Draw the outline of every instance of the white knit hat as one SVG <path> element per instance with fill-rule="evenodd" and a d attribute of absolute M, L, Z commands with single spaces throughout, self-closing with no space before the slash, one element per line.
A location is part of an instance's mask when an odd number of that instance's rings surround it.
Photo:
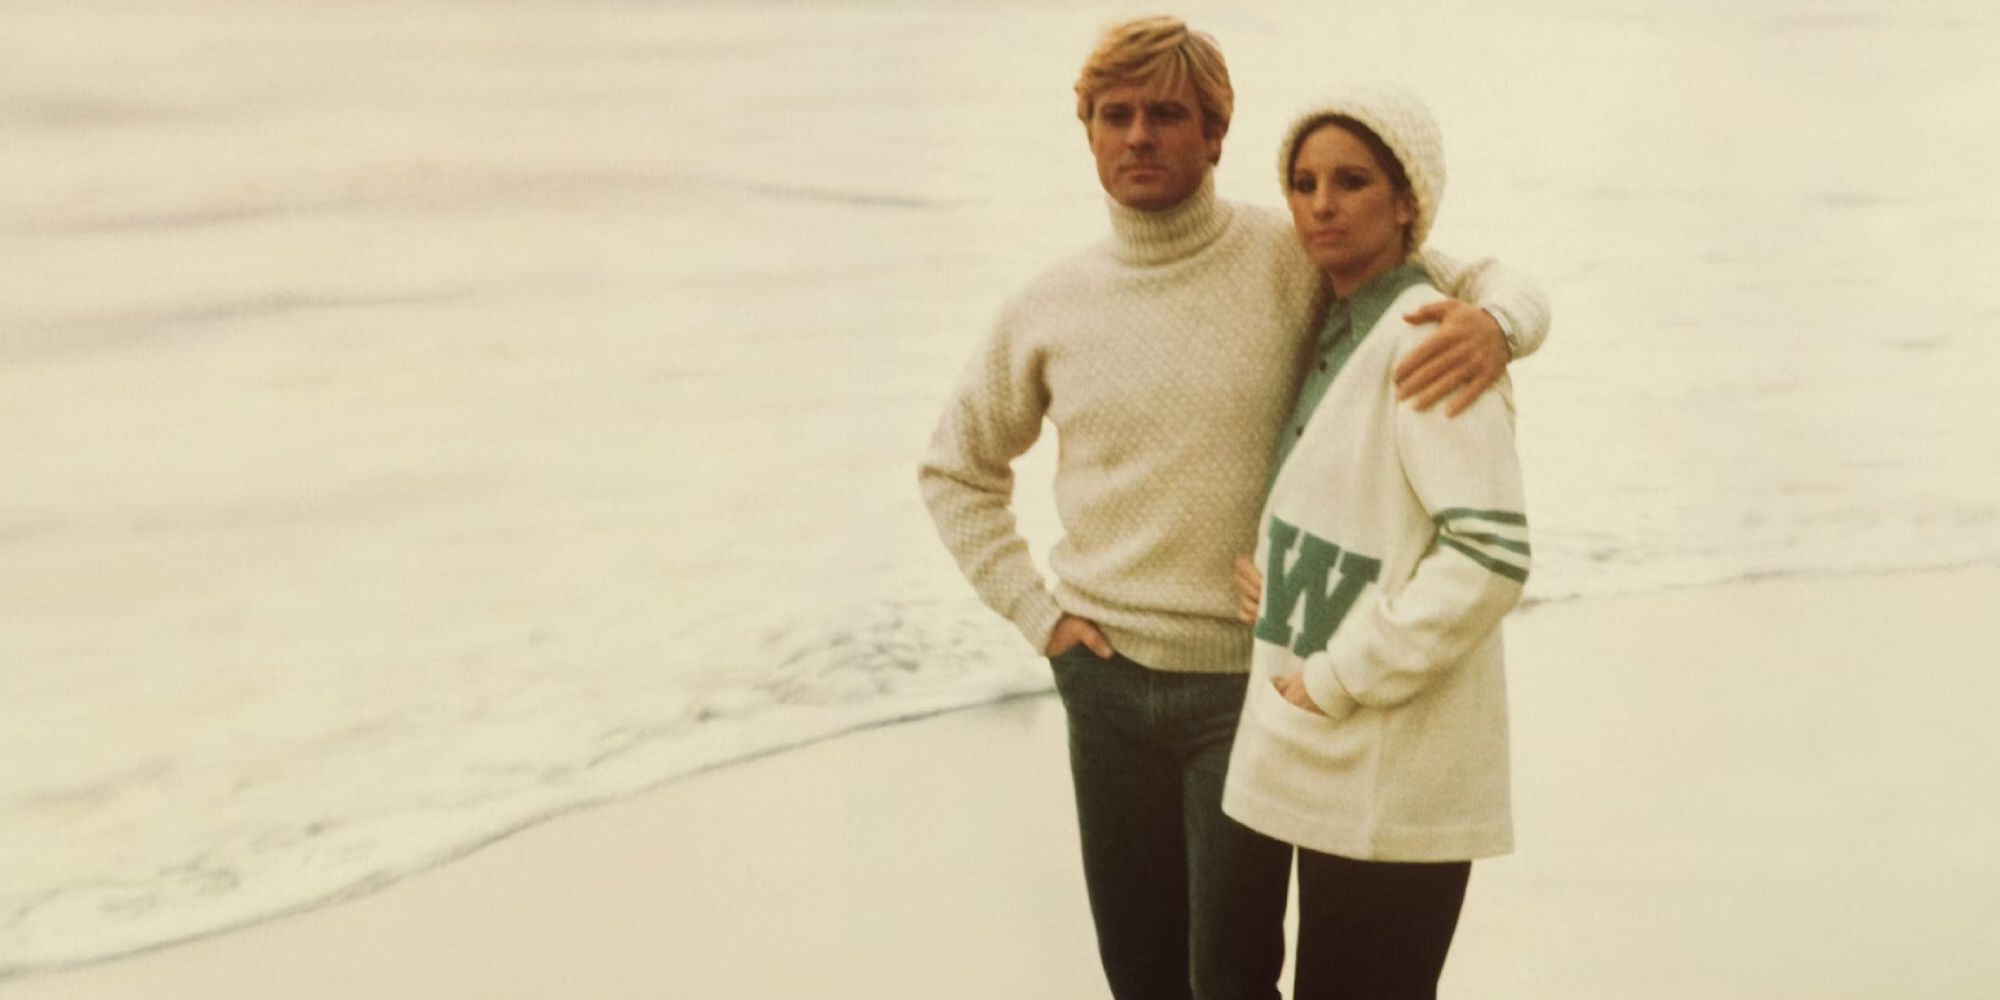
<path fill-rule="evenodd" d="M 1281 144 L 1278 163 L 1282 190 L 1290 191 L 1290 169 L 1295 148 L 1310 124 L 1329 115 L 1343 115 L 1359 121 L 1380 137 L 1404 168 L 1419 210 L 1411 232 L 1411 251 L 1421 248 L 1434 222 L 1446 182 L 1441 132 L 1427 107 L 1407 89 L 1384 82 L 1363 82 L 1339 87 L 1332 98 L 1312 104 L 1292 121 Z"/>

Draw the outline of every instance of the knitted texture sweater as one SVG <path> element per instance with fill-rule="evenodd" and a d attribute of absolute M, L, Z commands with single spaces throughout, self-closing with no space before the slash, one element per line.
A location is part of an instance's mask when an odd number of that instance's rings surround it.
<path fill-rule="evenodd" d="M 1400 315 L 1441 298 L 1412 268 L 1358 294 L 1381 293 L 1380 319 L 1354 330 L 1361 338 L 1304 424 L 1304 432 L 1272 483 L 1256 555 L 1266 580 L 1246 706 L 1232 753 L 1223 810 L 1253 830 L 1318 851 L 1361 860 L 1454 861 L 1505 853 L 1512 848 L 1506 703 L 1500 621 L 1520 598 L 1529 568 L 1527 525 L 1513 440 L 1513 408 L 1508 378 L 1455 419 L 1396 401 L 1391 374 L 1397 362 L 1432 331 L 1404 323 Z M 1273 678 L 1300 674 L 1321 716 L 1290 703 L 1275 688 Z"/>
<path fill-rule="evenodd" d="M 1009 301 L 952 394 L 920 465 L 921 489 L 944 543 L 985 604 L 1013 622 L 1039 653 L 1064 612 L 1094 620 L 1119 652 L 1149 668 L 1240 673 L 1248 665 L 1250 631 L 1237 621 L 1230 565 L 1253 546 L 1273 446 L 1298 384 L 1325 284 L 1283 214 L 1217 200 L 1211 179 L 1184 203 L 1159 213 L 1111 205 L 1112 235 L 1045 270 Z M 1064 534 L 1049 555 L 1053 589 L 1036 565 L 1011 513 L 1012 461 L 1037 441 L 1045 420 L 1055 427 L 1060 445 L 1053 492 Z M 1525 353 L 1546 333 L 1547 311 L 1539 292 L 1485 261 L 1470 267 L 1429 252 L 1422 261 L 1442 286 L 1507 318 Z"/>

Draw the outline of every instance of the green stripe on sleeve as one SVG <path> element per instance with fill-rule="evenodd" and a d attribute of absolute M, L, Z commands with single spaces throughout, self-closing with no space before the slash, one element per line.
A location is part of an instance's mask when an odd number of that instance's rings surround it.
<path fill-rule="evenodd" d="M 1451 531 L 1452 535 L 1456 537 L 1481 542 L 1526 556 L 1532 555 L 1530 545 L 1526 542 L 1491 534 L 1484 533 Z"/>
<path fill-rule="evenodd" d="M 1439 536 L 1438 542 L 1459 552 L 1485 568 L 1497 574 L 1523 584 L 1527 581 L 1528 574 L 1525 569 L 1490 557 L 1453 538 L 1446 536 Z"/>
<path fill-rule="evenodd" d="M 1447 521 L 1468 518 L 1488 521 L 1501 524 L 1526 525 L 1527 521 L 1525 515 L 1516 512 L 1496 510 L 1482 510 L 1466 508 L 1452 508 L 1436 512 L 1433 516 L 1434 522 L 1441 524 Z"/>

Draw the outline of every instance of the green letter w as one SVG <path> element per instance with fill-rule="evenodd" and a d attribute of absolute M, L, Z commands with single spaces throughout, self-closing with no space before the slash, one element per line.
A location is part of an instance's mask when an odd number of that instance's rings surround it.
<path fill-rule="evenodd" d="M 1272 516 L 1269 529 L 1269 553 L 1265 576 L 1264 613 L 1254 632 L 1255 638 L 1282 646 L 1290 643 L 1295 654 L 1305 656 L 1322 651 L 1362 591 L 1379 576 L 1381 561 L 1342 550 L 1331 543 Z M 1305 602 L 1304 621 L 1295 641 L 1290 622 L 1301 600 Z M 1286 557 L 1296 545 L 1299 553 L 1287 571 Z M 1338 582 L 1329 588 L 1336 566 L 1339 572 Z"/>

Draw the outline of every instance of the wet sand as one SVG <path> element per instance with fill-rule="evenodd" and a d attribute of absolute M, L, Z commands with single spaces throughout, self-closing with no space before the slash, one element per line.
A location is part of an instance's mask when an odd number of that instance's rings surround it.
<path fill-rule="evenodd" d="M 1988 843 L 2000 806 L 1990 780 L 1999 754 L 2000 677 L 1992 670 L 2000 567 L 1941 572 L 1759 583 L 1538 607 L 1509 620 L 1519 853 L 1478 866 L 1443 993 L 1482 998 L 1980 997 L 2000 978 L 2000 865 Z M 867 732 L 715 771 L 535 827 L 446 866 L 341 904 L 144 955 L 0 984 L 6 1000 L 181 997 L 434 998 L 1102 997 L 1076 853 L 1059 704 L 1037 697 Z"/>

